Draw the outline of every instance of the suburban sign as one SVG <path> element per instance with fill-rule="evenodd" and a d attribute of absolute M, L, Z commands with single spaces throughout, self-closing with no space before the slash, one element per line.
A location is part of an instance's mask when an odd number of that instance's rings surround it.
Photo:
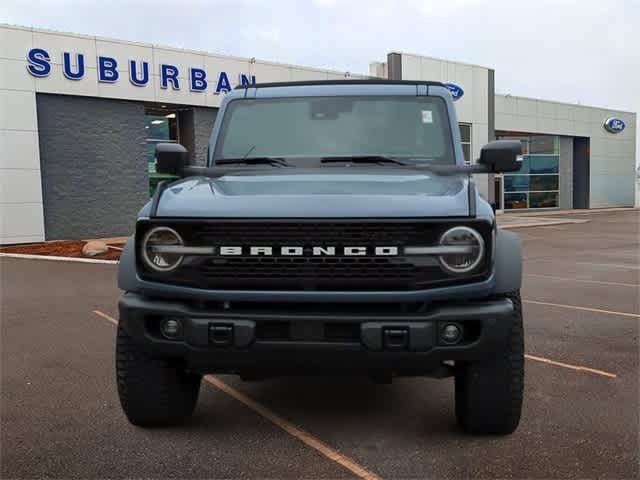
<path fill-rule="evenodd" d="M 206 92 L 211 82 L 214 95 L 231 91 L 233 87 L 227 71 L 220 71 L 212 80 L 204 69 L 192 67 L 188 69 L 187 81 L 189 90 L 193 92 Z M 51 59 L 47 50 L 40 48 L 32 48 L 27 55 L 27 70 L 32 76 L 41 78 L 49 76 L 52 68 Z M 63 52 L 62 65 L 64 77 L 73 81 L 80 81 L 85 75 L 85 54 L 79 53 Z M 105 83 L 114 83 L 119 81 L 121 76 L 121 66 L 115 58 L 104 56 L 97 56 L 97 72 L 98 82 Z M 138 87 L 146 87 L 150 79 L 150 69 L 149 62 L 133 60 L 128 60 L 128 79 L 130 83 Z M 160 78 L 160 87 L 166 89 L 179 90 L 184 87 L 180 78 L 180 72 L 177 66 L 169 64 L 161 64 L 157 67 Z M 238 82 L 242 85 L 256 84 L 255 75 L 250 76 L 240 72 Z"/>
<path fill-rule="evenodd" d="M 622 132 L 625 129 L 626 125 L 624 121 L 620 119 L 613 117 L 609 117 L 611 118 L 606 119 L 604 123 L 604 128 L 609 132 L 615 134 Z"/>

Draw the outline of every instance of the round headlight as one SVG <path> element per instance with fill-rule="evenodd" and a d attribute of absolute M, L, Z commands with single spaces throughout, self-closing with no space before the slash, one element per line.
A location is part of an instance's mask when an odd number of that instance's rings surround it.
<path fill-rule="evenodd" d="M 485 245 L 482 236 L 475 230 L 471 228 L 463 226 L 458 226 L 448 230 L 440 237 L 440 245 L 462 247 L 460 253 L 449 253 L 441 255 L 439 259 L 442 266 L 451 273 L 460 274 L 468 273 L 472 271 L 482 262 L 485 251 Z"/>
<path fill-rule="evenodd" d="M 167 272 L 175 269 L 179 266 L 183 259 L 182 255 L 171 251 L 171 247 L 179 246 L 183 246 L 183 241 L 179 234 L 173 229 L 166 227 L 155 227 L 148 231 L 144 236 L 141 248 L 142 257 L 146 265 L 153 270 L 161 272 Z"/>

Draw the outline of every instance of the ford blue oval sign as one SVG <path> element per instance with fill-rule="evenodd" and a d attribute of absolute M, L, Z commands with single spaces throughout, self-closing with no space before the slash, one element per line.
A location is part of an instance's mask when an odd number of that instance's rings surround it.
<path fill-rule="evenodd" d="M 615 134 L 622 132 L 625 129 L 626 125 L 624 121 L 614 117 L 612 117 L 605 120 L 604 124 L 604 128 L 609 132 Z"/>
<path fill-rule="evenodd" d="M 449 90 L 453 98 L 453 101 L 456 101 L 460 99 L 464 94 L 464 90 L 459 86 L 455 84 L 451 83 L 445 83 L 446 88 Z"/>

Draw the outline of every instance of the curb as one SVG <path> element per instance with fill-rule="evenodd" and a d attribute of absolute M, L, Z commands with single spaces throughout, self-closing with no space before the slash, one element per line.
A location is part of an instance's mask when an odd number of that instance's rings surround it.
<path fill-rule="evenodd" d="M 38 260 L 54 261 L 69 262 L 81 263 L 100 264 L 104 264 L 115 265 L 119 264 L 119 260 L 109 260 L 95 259 L 81 258 L 69 257 L 49 256 L 28 254 L 8 253 L 0 253 L 0 257 L 25 259 Z"/>
<path fill-rule="evenodd" d="M 568 210 L 561 210 L 539 211 L 520 212 L 511 210 L 509 213 L 501 213 L 497 215 L 499 217 L 503 215 L 508 215 L 519 216 L 523 218 L 532 217 L 560 216 L 564 215 L 568 216 L 572 215 L 581 216 L 595 214 L 615 213 L 636 212 L 640 213 L 640 207 L 613 207 L 609 208 L 580 209 Z"/>
<path fill-rule="evenodd" d="M 501 226 L 498 223 L 498 227 L 504 229 L 520 228 L 535 227 L 547 226 L 569 224 L 582 224 L 590 222 L 590 220 L 575 220 L 560 220 L 556 221 L 536 222 L 529 223 L 515 224 Z"/>

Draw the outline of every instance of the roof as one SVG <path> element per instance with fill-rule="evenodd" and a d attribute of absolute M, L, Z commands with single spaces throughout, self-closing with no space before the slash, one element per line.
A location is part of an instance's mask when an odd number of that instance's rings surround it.
<path fill-rule="evenodd" d="M 397 80 L 375 79 L 356 79 L 348 80 L 322 80 L 300 81 L 280 82 L 260 83 L 245 85 L 239 85 L 234 88 L 238 89 L 257 88 L 280 87 L 312 86 L 333 85 L 352 85 L 356 84 L 373 85 L 411 85 L 444 86 L 441 82 L 433 81 L 409 80 Z"/>

